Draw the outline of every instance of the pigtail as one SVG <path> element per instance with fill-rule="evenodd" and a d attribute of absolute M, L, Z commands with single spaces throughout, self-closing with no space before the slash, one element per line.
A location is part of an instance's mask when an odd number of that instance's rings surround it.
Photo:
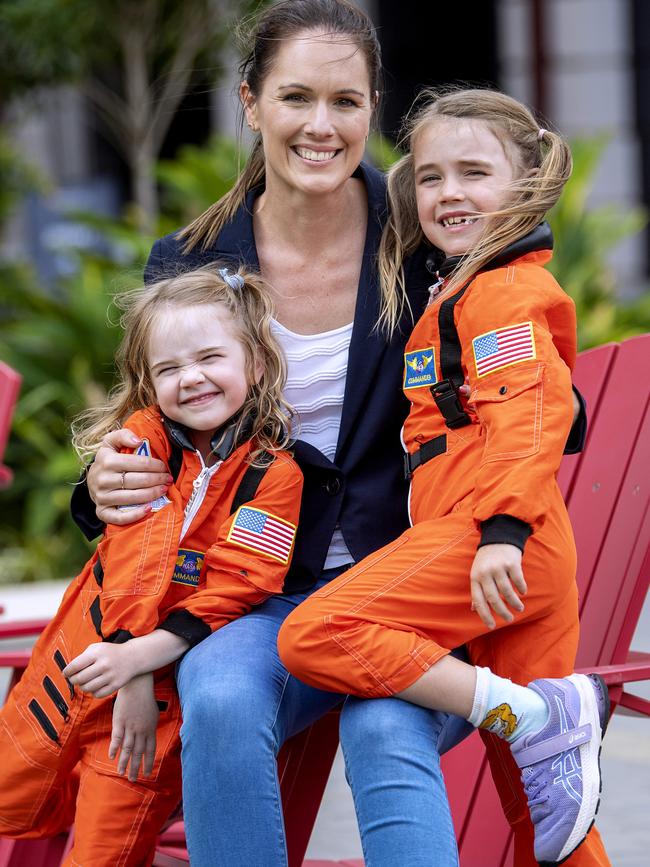
<path fill-rule="evenodd" d="M 391 206 L 388 219 L 385 226 L 380 243 L 378 260 L 381 300 L 380 313 L 375 327 L 389 336 L 393 334 L 406 307 L 412 313 L 406 290 L 403 264 L 407 256 L 414 252 L 424 239 L 418 220 L 413 171 L 413 154 L 407 153 L 389 169 L 387 180 L 388 195 Z"/>

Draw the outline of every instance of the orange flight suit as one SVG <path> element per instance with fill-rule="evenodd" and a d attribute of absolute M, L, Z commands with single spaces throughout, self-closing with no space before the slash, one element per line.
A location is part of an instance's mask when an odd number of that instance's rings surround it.
<path fill-rule="evenodd" d="M 566 676 L 573 670 L 579 630 L 575 547 L 571 527 L 556 477 L 572 421 L 571 374 L 576 354 L 576 326 L 574 304 L 543 266 L 552 256 L 548 250 L 530 250 L 504 266 L 484 271 L 451 297 L 434 300 L 417 323 L 405 350 L 404 390 L 412 405 L 402 433 L 412 477 L 410 508 L 412 528 L 314 594 L 286 618 L 278 640 L 281 658 L 291 673 L 315 687 L 367 697 L 392 696 L 410 685 L 451 649 L 466 644 L 472 661 L 523 685 L 538 677 Z M 528 586 L 524 609 L 510 625 L 497 618 L 497 628 L 491 632 L 471 608 L 469 571 L 479 544 L 510 543 L 524 549 L 522 569 Z M 536 864 L 532 852 L 532 827 L 517 768 L 504 745 L 493 736 L 485 737 L 505 813 L 517 833 L 517 867 Z M 610 864 L 595 830 L 572 857 L 570 864 Z M 471 386 L 470 398 L 458 400 L 455 389 L 443 388 L 453 369 L 457 386 L 467 376 Z M 455 406 L 443 411 L 433 391 Z"/>
<path fill-rule="evenodd" d="M 155 695 L 160 711 L 153 774 L 134 783 L 116 773 L 117 761 L 107 758 L 112 726 L 113 697 L 98 700 L 74 687 L 61 675 L 63 667 L 92 643 L 103 640 L 121 641 L 149 633 L 159 626 L 187 638 L 192 645 L 281 589 L 292 551 L 300 504 L 303 476 L 288 453 L 278 453 L 260 480 L 255 495 L 231 516 L 231 505 L 249 465 L 245 459 L 251 448 L 250 440 L 236 448 L 217 469 L 186 535 L 180 541 L 185 509 L 201 467 L 197 452 L 184 447 L 179 475 L 167 494 L 168 504 L 134 524 L 122 527 L 108 526 L 95 554 L 68 588 L 57 613 L 36 644 L 28 668 L 0 713 L 0 835 L 19 839 L 55 835 L 75 821 L 75 844 L 64 864 L 88 867 L 132 867 L 151 864 L 156 834 L 181 797 L 180 738 L 180 708 L 171 665 L 155 674 Z M 149 441 L 151 454 L 169 463 L 172 448 L 156 407 L 135 413 L 127 422 L 130 430 Z M 246 522 L 250 519 L 265 524 L 261 531 L 250 530 Z"/>

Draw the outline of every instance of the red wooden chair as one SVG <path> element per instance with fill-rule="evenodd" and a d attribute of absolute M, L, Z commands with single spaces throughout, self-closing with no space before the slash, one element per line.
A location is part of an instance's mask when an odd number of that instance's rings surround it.
<path fill-rule="evenodd" d="M 628 650 L 650 583 L 650 486 L 647 481 L 650 464 L 650 402 L 645 375 L 650 366 L 650 334 L 580 353 L 574 379 L 587 401 L 590 424 L 586 448 L 583 454 L 565 457 L 559 479 L 571 514 L 578 551 L 582 636 L 577 663 L 582 670 L 598 671 L 608 683 L 613 706 L 619 704 L 650 717 L 650 702 L 623 691 L 626 683 L 650 679 L 650 653 L 632 653 Z M 474 734 L 442 760 L 459 846 L 461 867 L 508 867 L 512 864 L 511 835 L 493 785 L 480 737 Z M 290 867 L 299 867 L 313 826 L 295 826 L 307 813 L 315 817 L 325 784 L 319 750 L 288 753 L 296 781 L 290 796 L 300 805 L 301 816 L 286 804 L 287 835 L 290 842 Z M 330 713 L 307 733 L 313 744 L 326 737 L 331 744 L 336 728 L 336 716 Z M 314 774 L 311 762 L 318 759 Z M 644 385 L 639 390 L 639 375 Z"/>
<path fill-rule="evenodd" d="M 650 702 L 625 692 L 626 683 L 650 679 L 650 653 L 629 653 L 629 647 L 650 583 L 650 487 L 646 481 L 650 460 L 650 400 L 644 391 L 646 371 L 650 368 L 650 334 L 581 353 L 574 378 L 588 402 L 590 425 L 586 451 L 579 455 L 565 457 L 559 479 L 571 513 L 579 555 L 582 636 L 577 664 L 584 670 L 599 671 L 609 685 L 612 702 L 650 716 Z M 508 867 L 512 864 L 511 837 L 494 789 L 480 739 L 475 734 L 444 758 L 443 764 L 458 839 L 462 867 Z M 301 867 L 338 743 L 338 716 L 334 711 L 284 745 L 279 761 L 290 867 Z M 158 867 L 179 867 L 187 862 L 181 823 L 174 824 L 162 835 L 154 863 Z M 2 860 L 4 841 L 0 841 L 0 867 L 25 863 L 54 867 L 61 862 L 54 859 L 35 861 L 30 853 L 24 861 Z M 0 665 L 24 666 L 26 655 L 0 655 Z M 362 867 L 362 860 L 338 861 L 339 867 Z M 335 862 L 305 861 L 303 867 L 325 867 Z M 639 375 L 644 387 L 638 388 Z"/>
<path fill-rule="evenodd" d="M 8 439 L 13 410 L 19 392 L 21 380 L 20 375 L 7 365 L 0 361 L 0 489 L 8 486 L 12 478 L 11 470 L 2 463 L 2 459 Z"/>

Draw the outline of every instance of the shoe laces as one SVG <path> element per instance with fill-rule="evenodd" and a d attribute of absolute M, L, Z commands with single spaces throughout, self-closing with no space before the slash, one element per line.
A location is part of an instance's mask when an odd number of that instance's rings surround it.
<path fill-rule="evenodd" d="M 547 778 L 544 773 L 544 768 L 540 766 L 534 769 L 528 769 L 522 776 L 522 781 L 526 795 L 527 795 L 529 808 L 537 807 L 549 801 L 549 794 L 546 790 L 547 784 Z"/>

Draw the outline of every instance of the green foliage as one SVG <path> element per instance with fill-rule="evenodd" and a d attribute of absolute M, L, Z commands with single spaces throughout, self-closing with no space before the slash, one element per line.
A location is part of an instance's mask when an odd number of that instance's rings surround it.
<path fill-rule="evenodd" d="M 185 225 L 222 197 L 232 186 L 238 175 L 240 168 L 240 150 L 236 142 L 227 136 L 216 134 L 203 146 L 186 145 L 180 149 L 175 160 L 159 161 L 157 169 L 157 177 L 163 188 L 162 197 L 162 209 L 167 221 L 172 223 L 171 228 Z"/>
<path fill-rule="evenodd" d="M 650 294 L 646 293 L 637 300 L 626 302 L 617 299 L 615 274 L 607 259 L 609 253 L 622 240 L 640 231 L 648 220 L 641 208 L 623 210 L 618 206 L 602 206 L 589 208 L 587 202 L 596 168 L 608 143 L 608 137 L 603 137 L 573 140 L 574 171 L 559 201 L 548 217 L 556 239 L 556 247 L 550 269 L 563 287 L 574 299 L 577 311 L 579 343 L 581 349 L 601 344 L 608 341 L 619 341 L 629 336 L 650 331 Z"/>
<path fill-rule="evenodd" d="M 133 229 L 131 243 L 120 245 L 119 262 L 86 254 L 79 256 L 79 270 L 75 277 L 61 283 L 54 294 L 42 288 L 33 273 L 28 268 L 15 268 L 10 279 L 0 280 L 0 306 L 4 311 L 0 335 L 0 357 L 21 373 L 24 381 L 14 417 L 12 436 L 5 460 L 16 471 L 13 484 L 0 499 L 0 582 L 57 578 L 73 575 L 88 556 L 89 548 L 69 516 L 70 497 L 81 466 L 70 445 L 70 419 L 81 410 L 104 399 L 113 379 L 113 358 L 120 330 L 107 321 L 107 310 L 113 292 L 137 284 L 141 277 L 141 262 L 136 266 L 135 253 L 141 258 L 141 239 Z"/>

